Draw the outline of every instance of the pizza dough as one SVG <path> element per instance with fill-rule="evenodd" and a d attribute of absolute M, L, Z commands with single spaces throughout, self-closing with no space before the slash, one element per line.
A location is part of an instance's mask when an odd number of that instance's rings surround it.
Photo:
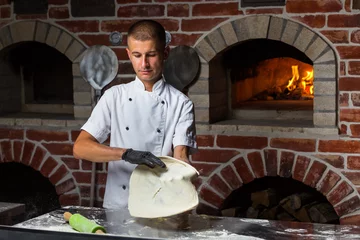
<path fill-rule="evenodd" d="M 191 182 L 191 179 L 199 175 L 198 171 L 190 165 L 184 162 L 171 157 L 158 157 L 166 164 L 166 168 L 156 167 L 152 169 L 143 165 L 138 165 L 132 174 L 130 178 L 128 207 L 131 217 L 152 218 L 164 217 L 178 214 L 195 208 L 199 204 L 198 196 L 195 187 Z"/>

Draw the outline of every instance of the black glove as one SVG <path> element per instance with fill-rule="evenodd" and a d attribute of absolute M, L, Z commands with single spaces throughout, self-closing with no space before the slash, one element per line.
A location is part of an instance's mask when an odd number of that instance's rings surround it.
<path fill-rule="evenodd" d="M 127 149 L 124 153 L 123 152 L 122 159 L 130 163 L 135 164 L 142 164 L 146 165 L 151 168 L 154 168 L 156 164 L 157 165 L 163 168 L 167 167 L 166 166 L 162 161 L 151 153 L 147 151 L 139 151 L 131 149 Z"/>

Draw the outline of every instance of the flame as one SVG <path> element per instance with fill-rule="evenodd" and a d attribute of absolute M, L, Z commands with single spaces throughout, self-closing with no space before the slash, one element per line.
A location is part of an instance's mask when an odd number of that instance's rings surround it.
<path fill-rule="evenodd" d="M 298 86 L 302 88 L 304 93 L 313 95 L 314 91 L 313 90 L 313 70 L 309 71 L 306 71 L 307 76 L 302 77 L 300 81 L 299 80 L 300 78 L 298 69 L 298 65 L 293 65 L 292 68 L 292 77 L 289 81 L 287 86 L 285 87 L 290 91 L 291 91 L 295 90 Z"/>

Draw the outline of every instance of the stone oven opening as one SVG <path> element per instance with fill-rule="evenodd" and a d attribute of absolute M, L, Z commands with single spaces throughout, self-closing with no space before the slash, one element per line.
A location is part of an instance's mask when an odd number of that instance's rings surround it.
<path fill-rule="evenodd" d="M 293 179 L 287 178 L 266 176 L 262 178 L 257 179 L 233 191 L 225 200 L 221 209 L 222 216 L 275 220 L 321 223 L 339 224 L 339 218 L 333 207 L 323 195 L 315 189 Z"/>
<path fill-rule="evenodd" d="M 269 39 L 252 39 L 240 43 L 232 47 L 223 54 L 223 59 L 229 83 L 229 103 L 232 115 L 235 119 L 267 119 L 305 121 L 311 124 L 313 120 L 313 107 L 314 91 L 313 82 L 314 78 L 313 63 L 305 54 L 294 47 L 283 42 Z"/>
<path fill-rule="evenodd" d="M 48 179 L 39 172 L 30 167 L 20 163 L 12 162 L 8 162 L 6 163 L 1 163 L 0 172 L 0 180 L 1 184 L 0 195 L 0 202 L 9 203 L 20 203 L 25 204 L 25 212 L 18 216 L 13 216 L 12 222 L 13 224 L 30 219 L 54 210 L 60 208 L 59 198 L 55 188 Z"/>
<path fill-rule="evenodd" d="M 43 43 L 30 41 L 12 44 L 0 52 L 0 83 L 1 87 L 0 106 L 0 115 L 7 117 L 20 117 L 43 118 L 45 117 L 58 119 L 63 118 L 69 119 L 73 118 L 73 87 L 72 62 L 63 54 L 56 49 L 49 46 Z"/>

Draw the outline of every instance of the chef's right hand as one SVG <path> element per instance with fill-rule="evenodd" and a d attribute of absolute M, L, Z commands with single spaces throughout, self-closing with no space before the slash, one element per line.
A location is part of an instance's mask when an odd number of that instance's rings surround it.
<path fill-rule="evenodd" d="M 127 149 L 124 153 L 123 152 L 122 159 L 128 162 L 133 164 L 146 165 L 151 168 L 153 168 L 157 165 L 163 168 L 167 167 L 166 166 L 160 159 L 155 156 L 150 152 L 146 151 L 139 151 L 131 149 Z"/>

